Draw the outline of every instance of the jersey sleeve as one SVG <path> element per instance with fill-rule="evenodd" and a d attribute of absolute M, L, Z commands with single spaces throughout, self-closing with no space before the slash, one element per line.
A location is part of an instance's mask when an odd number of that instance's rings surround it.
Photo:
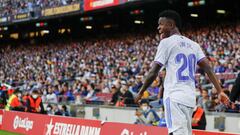
<path fill-rule="evenodd" d="M 164 40 L 162 40 L 159 45 L 158 48 L 157 52 L 155 56 L 154 62 L 162 66 L 166 65 L 167 60 L 169 56 L 169 51 L 168 47 L 169 47 Z"/>
<path fill-rule="evenodd" d="M 197 57 L 197 63 L 201 62 L 201 59 L 202 61 L 205 57 L 206 59 L 206 57 L 203 51 L 199 45 L 198 44 Z"/>

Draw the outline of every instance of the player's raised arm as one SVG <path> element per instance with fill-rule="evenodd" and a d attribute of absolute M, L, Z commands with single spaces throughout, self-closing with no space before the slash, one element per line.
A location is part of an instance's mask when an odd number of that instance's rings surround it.
<path fill-rule="evenodd" d="M 220 95 L 221 101 L 222 102 L 226 105 L 229 106 L 229 101 L 230 101 L 228 97 L 223 91 L 221 87 L 220 83 L 217 78 L 215 74 L 212 70 L 212 69 L 209 65 L 209 60 L 208 62 L 207 58 L 205 58 L 201 60 L 198 64 L 207 74 L 210 80 L 213 84 L 214 86 L 217 90 Z"/>
<path fill-rule="evenodd" d="M 144 92 L 152 83 L 156 78 L 157 77 L 160 70 L 162 66 L 161 65 L 154 62 L 152 67 L 150 71 L 146 77 L 142 86 L 140 89 L 140 90 L 137 97 L 136 96 L 135 102 L 138 103 L 138 102 L 142 96 Z"/>

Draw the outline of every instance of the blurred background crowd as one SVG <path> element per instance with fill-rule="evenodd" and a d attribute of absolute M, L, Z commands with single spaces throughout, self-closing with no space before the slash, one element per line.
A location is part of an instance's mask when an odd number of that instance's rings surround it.
<path fill-rule="evenodd" d="M 158 34 L 150 33 L 142 33 L 140 34 L 123 34 L 113 38 L 99 38 L 87 40 L 54 42 L 49 44 L 29 45 L 24 44 L 16 46 L 5 46 L 1 48 L 0 57 L 0 80 L 3 80 L 2 84 L 8 84 L 22 91 L 21 97 L 26 96 L 31 96 L 32 91 L 38 91 L 43 103 L 52 104 L 65 103 L 78 104 L 105 104 L 117 106 L 137 106 L 134 102 L 134 98 L 142 85 L 144 77 L 151 67 L 152 62 L 156 53 L 156 49 L 160 41 Z M 199 43 L 204 50 L 210 61 L 213 69 L 219 76 L 222 86 L 228 95 L 232 88 L 232 82 L 230 80 L 235 78 L 240 69 L 240 27 L 236 24 L 222 24 L 220 25 L 210 25 L 205 27 L 184 29 L 182 34 Z M 219 102 L 216 89 L 211 87 L 204 87 L 209 84 L 209 80 L 205 76 L 203 71 L 197 68 L 196 81 L 196 93 L 198 106 L 202 107 L 207 111 L 215 111 L 240 112 L 240 107 L 227 108 Z M 163 70 L 148 90 L 143 95 L 142 99 L 148 99 L 153 107 L 158 107 L 162 105 L 160 92 L 162 88 L 161 84 L 163 83 L 165 71 Z M 240 104 L 240 99 L 235 103 Z M 4 86 L 1 90 L 7 90 Z"/>
<path fill-rule="evenodd" d="M 37 8 L 41 8 L 42 9 L 46 8 L 50 8 L 67 5 L 79 2 L 79 0 L 0 0 L 0 16 L 6 16 L 19 14 L 23 13 L 27 13 L 33 11 Z"/>

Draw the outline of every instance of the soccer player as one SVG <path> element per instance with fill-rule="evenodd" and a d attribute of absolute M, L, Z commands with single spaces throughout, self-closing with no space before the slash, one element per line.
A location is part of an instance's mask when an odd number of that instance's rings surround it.
<path fill-rule="evenodd" d="M 167 10 L 160 13 L 158 23 L 159 24 L 158 28 L 160 35 L 161 41 L 158 47 L 157 53 L 154 60 L 152 67 L 145 79 L 143 86 L 141 87 L 137 97 L 136 96 L 135 102 L 138 102 L 142 96 L 144 92 L 151 84 L 155 80 L 158 75 L 158 73 L 163 66 L 166 68 L 166 75 L 164 83 L 164 92 L 163 99 L 165 110 L 165 116 L 167 123 L 168 131 L 170 135 L 192 135 L 192 130 L 191 125 L 193 110 L 196 104 L 195 95 L 195 73 L 197 64 L 206 72 L 209 78 L 215 87 L 218 91 L 220 100 L 225 104 L 229 106 L 229 98 L 224 94 L 222 90 L 219 82 L 211 68 L 208 61 L 199 45 L 195 42 L 191 40 L 186 37 L 182 36 L 179 30 L 181 27 L 181 19 L 180 15 L 176 12 L 171 10 Z"/>

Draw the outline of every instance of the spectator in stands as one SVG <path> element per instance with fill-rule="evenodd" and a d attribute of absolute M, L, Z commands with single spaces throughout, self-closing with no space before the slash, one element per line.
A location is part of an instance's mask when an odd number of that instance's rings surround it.
<path fill-rule="evenodd" d="M 53 108 L 51 104 L 48 104 L 46 108 L 46 113 L 49 115 L 54 115 L 54 113 Z"/>
<path fill-rule="evenodd" d="M 76 97 L 75 104 L 78 105 L 82 105 L 83 103 L 83 97 L 82 99 L 81 95 L 76 95 Z"/>
<path fill-rule="evenodd" d="M 85 86 L 81 86 L 80 91 L 80 95 L 83 97 L 87 96 L 88 92 L 87 87 Z"/>
<path fill-rule="evenodd" d="M 202 92 L 200 97 L 198 98 L 197 105 L 198 106 L 202 108 L 206 111 L 210 110 L 211 106 L 212 108 L 212 103 L 209 98 L 208 91 L 209 90 L 203 89 L 202 88 Z"/>
<path fill-rule="evenodd" d="M 40 113 L 44 114 L 45 112 L 41 97 L 38 91 L 37 90 L 33 90 L 31 95 L 28 97 L 26 106 L 27 108 L 26 112 L 27 110 L 27 112 L 36 113 Z"/>
<path fill-rule="evenodd" d="M 136 124 L 152 125 L 156 125 L 154 126 L 158 125 L 158 123 L 160 119 L 155 110 L 151 109 L 151 107 L 149 105 L 149 101 L 146 99 L 142 99 L 140 103 L 140 105 L 141 111 L 137 109 L 135 114 L 137 117 L 137 119 L 135 123 Z"/>
<path fill-rule="evenodd" d="M 129 89 L 128 85 L 126 81 L 121 81 L 121 85 L 119 97 L 121 102 L 122 101 L 123 102 L 125 106 L 134 106 L 134 99 L 132 94 L 129 90 Z"/>
<path fill-rule="evenodd" d="M 58 86 L 58 92 L 54 92 L 59 94 L 57 94 L 58 96 L 58 100 L 59 102 L 63 102 L 66 101 L 66 97 L 64 97 L 64 96 L 68 89 L 67 84 L 64 83 L 64 84 Z"/>
<path fill-rule="evenodd" d="M 53 87 L 49 87 L 48 92 L 48 94 L 46 96 L 46 102 L 52 104 L 50 103 L 57 104 L 58 102 L 56 94 L 53 92 Z"/>
<path fill-rule="evenodd" d="M 111 89 L 112 95 L 113 93 L 112 98 L 110 102 L 110 105 L 116 105 L 117 102 L 120 94 L 120 92 L 116 87 L 115 85 L 112 85 Z"/>
<path fill-rule="evenodd" d="M 57 85 L 54 87 L 54 91 L 53 91 L 56 95 L 57 96 L 61 93 L 59 91 L 60 87 L 61 86 Z"/>
<path fill-rule="evenodd" d="M 58 105 L 59 104 L 55 104 L 54 103 L 53 108 L 54 115 L 63 115 L 62 111 L 61 110 Z"/>
<path fill-rule="evenodd" d="M 220 111 L 223 106 L 218 106 L 220 102 L 218 98 L 218 94 L 216 88 L 213 87 L 211 90 L 210 95 L 210 100 L 212 103 L 210 108 L 209 109 L 210 111 L 214 111 L 217 107 Z"/>
<path fill-rule="evenodd" d="M 6 91 L 1 88 L 3 87 L 0 87 L 0 109 L 4 109 L 6 104 L 7 104 L 7 96 Z"/>
<path fill-rule="evenodd" d="M 142 81 L 143 76 L 137 76 L 136 79 L 135 86 L 133 86 L 132 90 L 134 93 L 138 93 L 139 90 L 143 84 Z"/>
<path fill-rule="evenodd" d="M 222 63 L 221 65 L 220 62 L 216 62 L 215 65 L 215 67 L 214 72 L 217 73 L 221 73 L 225 72 L 225 68 Z"/>
<path fill-rule="evenodd" d="M 91 84 L 87 86 L 87 90 L 88 92 L 86 96 L 86 97 L 83 98 L 86 100 L 93 100 L 91 99 L 95 97 L 95 89 L 94 91 L 95 87 L 94 84 Z"/>
<path fill-rule="evenodd" d="M 67 97 L 67 101 L 70 102 L 74 102 L 75 98 L 73 94 L 72 90 L 69 90 L 67 91 L 65 96 Z"/>
<path fill-rule="evenodd" d="M 61 108 L 62 112 L 62 115 L 65 116 L 70 116 L 70 112 L 68 110 L 66 105 L 62 105 L 62 110 Z"/>

